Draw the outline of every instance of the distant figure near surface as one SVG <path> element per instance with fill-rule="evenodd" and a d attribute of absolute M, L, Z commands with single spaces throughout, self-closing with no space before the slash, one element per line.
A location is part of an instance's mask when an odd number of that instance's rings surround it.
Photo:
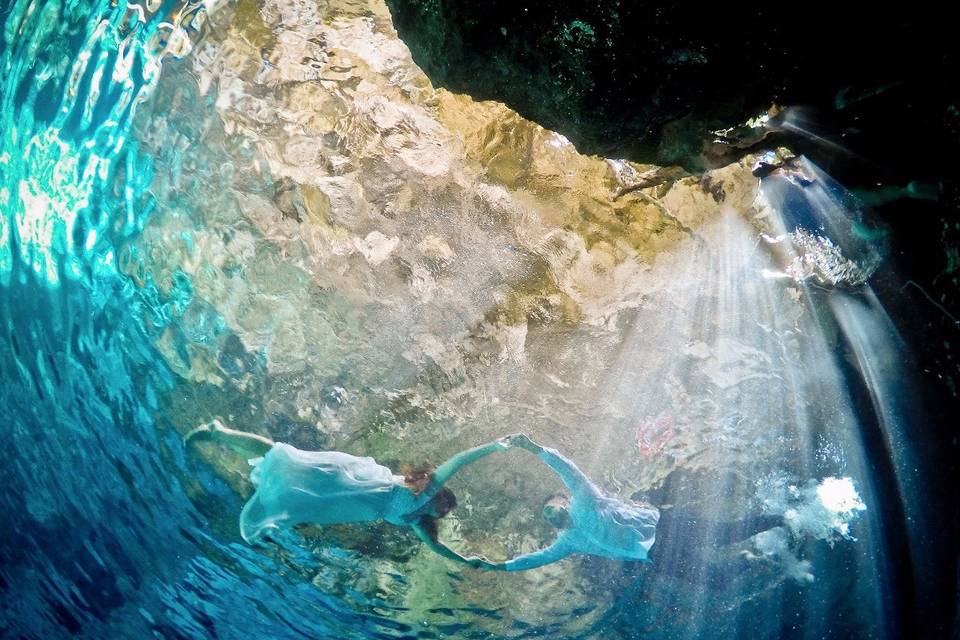
<path fill-rule="evenodd" d="M 252 459 L 251 480 L 257 488 L 242 510 L 240 521 L 241 536 L 249 543 L 259 542 L 270 530 L 302 524 L 324 525 L 384 520 L 394 525 L 410 526 L 424 543 L 442 556 L 473 566 L 481 566 L 485 559 L 475 557 L 467 558 L 436 542 L 436 519 L 443 517 L 456 506 L 456 497 L 443 484 L 462 467 L 490 454 L 509 448 L 503 440 L 470 449 L 454 456 L 431 473 L 419 472 L 405 476 L 396 475 L 370 457 L 359 457 L 336 451 L 304 451 L 284 443 L 277 443 L 263 436 L 227 428 L 217 421 L 196 428 L 186 435 L 186 441 L 209 440 L 227 445 Z"/>

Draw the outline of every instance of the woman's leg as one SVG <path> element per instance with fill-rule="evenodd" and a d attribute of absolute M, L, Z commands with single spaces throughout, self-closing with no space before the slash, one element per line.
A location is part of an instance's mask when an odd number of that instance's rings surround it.
<path fill-rule="evenodd" d="M 212 422 L 198 426 L 189 432 L 184 439 L 186 443 L 201 441 L 208 441 L 223 444 L 250 458 L 263 456 L 273 447 L 274 443 L 271 439 L 260 435 L 241 431 L 229 428 L 223 425 L 219 419 L 214 419 Z"/>
<path fill-rule="evenodd" d="M 714 544 L 721 546 L 741 542 L 764 531 L 783 525 L 783 517 L 772 515 L 754 515 L 738 520 L 713 523 L 713 536 Z"/>
<path fill-rule="evenodd" d="M 662 510 L 656 533 L 657 542 L 654 546 L 652 556 L 655 557 L 677 552 L 678 549 L 683 549 L 682 555 L 686 556 L 694 550 L 714 549 L 743 541 L 761 532 L 783 525 L 782 516 L 756 515 L 733 521 L 715 521 L 681 509 Z"/>

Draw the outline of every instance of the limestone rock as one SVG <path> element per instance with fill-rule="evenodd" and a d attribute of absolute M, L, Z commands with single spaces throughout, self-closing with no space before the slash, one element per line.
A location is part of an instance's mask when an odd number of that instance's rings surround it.
<path fill-rule="evenodd" d="M 518 430 L 564 451 L 600 484 L 625 498 L 656 486 L 676 470 L 732 469 L 745 506 L 756 469 L 781 463 L 795 448 L 767 445 L 790 435 L 796 380 L 783 380 L 782 362 L 812 347 L 795 340 L 807 321 L 803 302 L 784 293 L 789 283 L 760 284 L 743 273 L 757 274 L 772 258 L 756 241 L 765 221 L 754 204 L 758 192 L 750 158 L 699 177 L 677 175 L 640 189 L 634 178 L 659 174 L 655 167 L 579 154 L 569 141 L 500 105 L 433 88 L 399 40 L 381 1 L 242 0 L 229 21 L 162 77 L 155 116 L 137 133 L 158 159 L 156 190 L 167 204 L 123 253 L 121 265 L 142 286 L 157 289 L 157 344 L 185 384 L 217 389 L 223 400 L 205 406 L 237 428 L 267 433 L 300 446 L 321 446 L 372 456 L 396 470 L 439 463 L 455 452 Z M 476 574 L 459 583 L 434 558 L 398 560 L 382 549 L 351 560 L 355 570 L 316 579 L 364 590 L 393 563 L 436 586 L 389 590 L 388 602 L 410 608 L 412 620 L 450 602 L 508 612 L 512 618 L 568 620 L 571 607 L 583 611 L 565 630 L 585 629 L 603 614 L 624 571 L 614 565 L 573 560 L 528 575 Z M 468 548 L 502 557 L 549 541 L 537 512 L 556 482 L 543 467 L 490 461 L 484 472 L 456 486 L 464 505 L 444 525 L 443 536 L 462 536 Z M 171 419 L 186 431 L 203 411 L 170 401 Z M 830 414 L 829 398 L 807 412 Z M 367 534 L 353 530 L 344 539 L 355 544 Z M 608 577 L 598 582 L 584 566 Z"/>

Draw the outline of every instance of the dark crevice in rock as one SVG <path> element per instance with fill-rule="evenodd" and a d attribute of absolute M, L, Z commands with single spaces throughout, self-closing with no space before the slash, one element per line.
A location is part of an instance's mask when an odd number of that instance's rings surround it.
<path fill-rule="evenodd" d="M 944 43 L 922 12 L 864 11 L 858 6 L 824 2 L 718 6 L 703 10 L 688 4 L 613 1 L 536 3 L 495 0 L 481 3 L 458 0 L 387 0 L 397 29 L 418 64 L 435 84 L 482 99 L 500 100 L 526 117 L 568 137 L 581 152 L 662 164 L 681 164 L 693 169 L 711 130 L 734 125 L 768 108 L 771 104 L 808 105 L 820 110 L 843 111 L 906 89 L 925 89 L 932 99 L 930 109 L 939 107 L 938 88 L 915 78 L 921 68 L 928 74 L 949 69 Z"/>

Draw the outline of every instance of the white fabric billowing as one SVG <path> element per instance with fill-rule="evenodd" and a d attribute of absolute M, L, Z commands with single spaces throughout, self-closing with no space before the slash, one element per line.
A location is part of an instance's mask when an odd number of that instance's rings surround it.
<path fill-rule="evenodd" d="M 625 502 L 602 494 L 598 491 L 589 502 L 574 496 L 570 509 L 570 514 L 575 526 L 566 532 L 569 539 L 565 541 L 574 551 L 621 560 L 648 560 L 651 547 L 655 543 L 659 512 L 655 507 Z"/>
<path fill-rule="evenodd" d="M 382 519 L 398 524 L 404 524 L 403 517 L 412 507 L 415 497 L 390 470 L 369 457 L 358 457 L 335 451 L 305 452 L 286 443 L 276 443 L 262 459 L 255 460 L 251 479 L 258 487 L 243 509 L 240 519 L 241 536 L 248 542 L 257 541 L 270 529 L 304 523 L 320 525 L 340 523 L 367 522 Z"/>

